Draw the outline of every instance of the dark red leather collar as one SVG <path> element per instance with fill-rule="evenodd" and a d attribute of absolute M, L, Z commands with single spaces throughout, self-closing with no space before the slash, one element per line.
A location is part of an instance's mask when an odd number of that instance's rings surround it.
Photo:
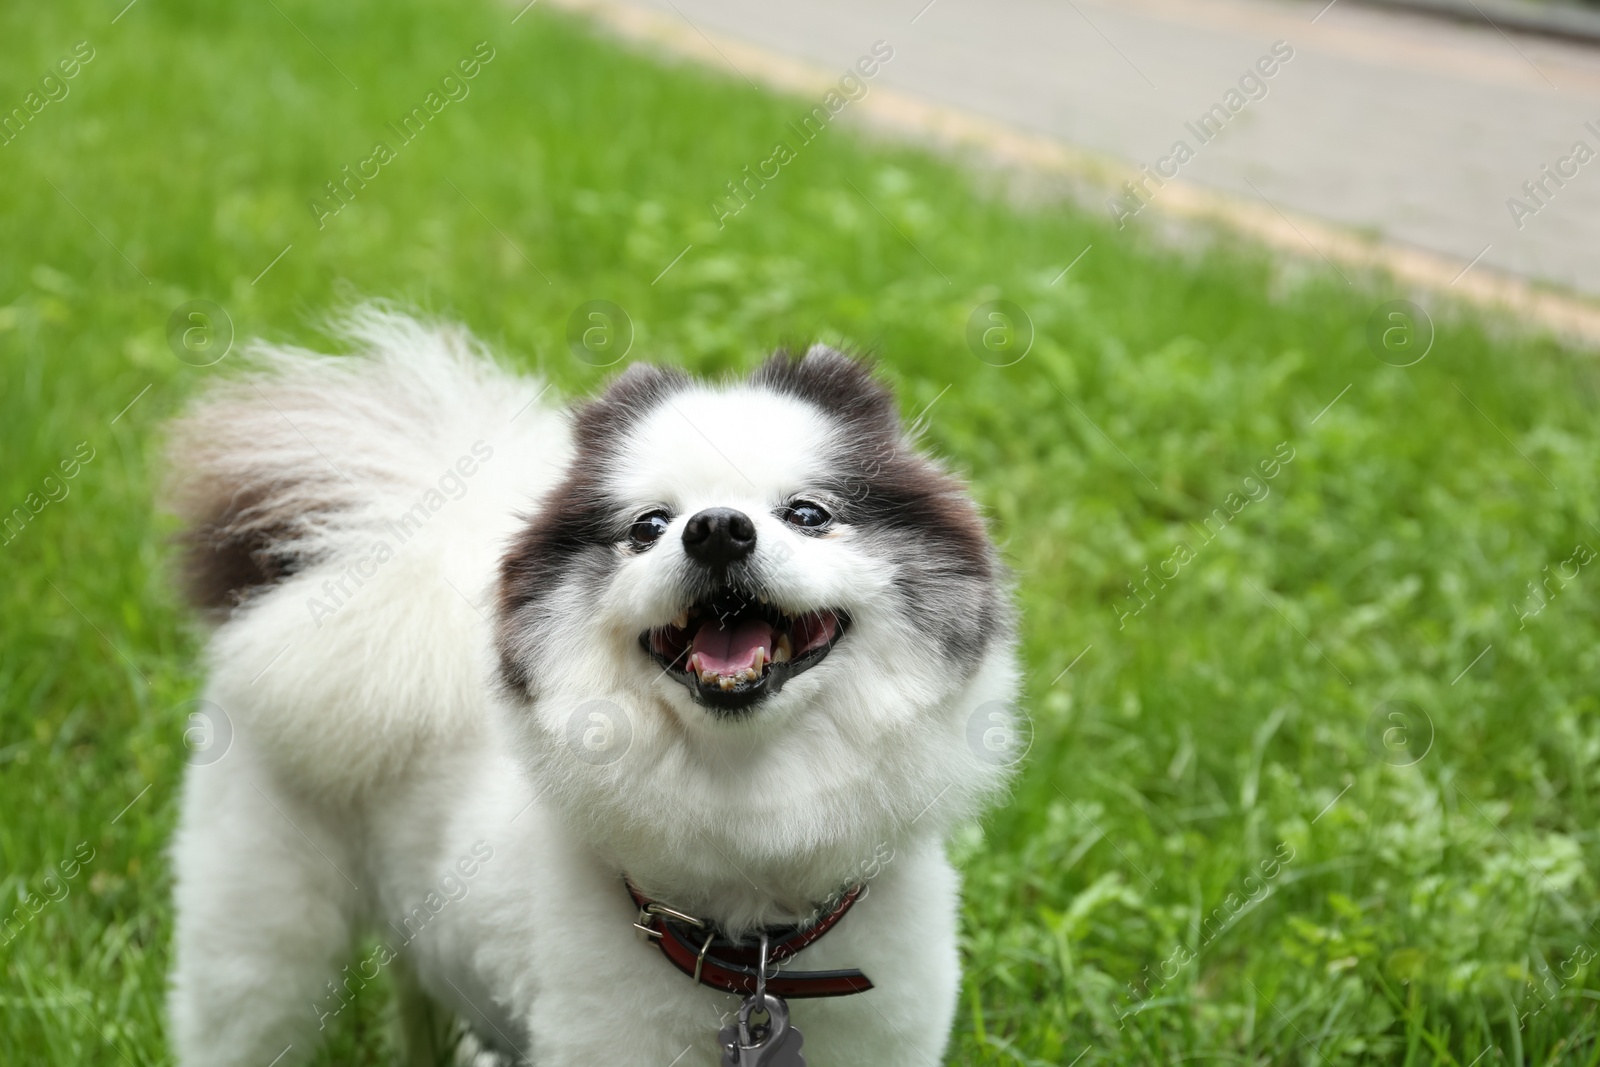
<path fill-rule="evenodd" d="M 648 899 L 624 878 L 626 889 L 640 910 L 634 927 L 655 943 L 674 966 L 700 983 L 729 993 L 752 994 L 756 991 L 757 946 L 726 940 L 712 924 Z M 767 979 L 766 991 L 788 998 L 816 998 L 840 996 L 863 992 L 873 988 L 873 983 L 858 969 L 827 971 L 781 971 Z M 865 888 L 858 885 L 845 894 L 830 912 L 812 924 L 768 928 L 770 964 L 780 964 L 828 933 L 860 897 Z"/>

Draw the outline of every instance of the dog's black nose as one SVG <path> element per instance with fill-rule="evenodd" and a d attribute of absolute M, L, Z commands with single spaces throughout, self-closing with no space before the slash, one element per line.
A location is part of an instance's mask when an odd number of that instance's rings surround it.
<path fill-rule="evenodd" d="M 697 562 L 710 566 L 725 566 L 750 554 L 756 544 L 756 529 L 751 519 L 745 513 L 729 508 L 710 508 L 698 512 L 689 519 L 684 528 L 683 543 L 687 554 Z"/>

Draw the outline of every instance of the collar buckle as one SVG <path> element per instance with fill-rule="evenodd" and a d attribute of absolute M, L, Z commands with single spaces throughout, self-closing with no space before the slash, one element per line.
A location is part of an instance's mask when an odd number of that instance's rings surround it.
<path fill-rule="evenodd" d="M 641 904 L 637 918 L 633 924 L 634 928 L 648 940 L 658 940 L 664 936 L 664 932 L 657 924 L 657 920 L 662 917 L 684 923 L 699 929 L 706 929 L 707 923 L 703 920 L 658 902 L 650 901 Z M 705 945 L 711 944 L 709 936 Z"/>

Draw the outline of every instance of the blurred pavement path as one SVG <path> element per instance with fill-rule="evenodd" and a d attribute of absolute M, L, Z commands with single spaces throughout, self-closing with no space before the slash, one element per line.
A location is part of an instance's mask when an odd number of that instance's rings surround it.
<path fill-rule="evenodd" d="M 1195 151 L 1175 181 L 1149 185 L 1155 210 L 1226 216 L 1261 237 L 1286 222 L 1301 245 L 1342 263 L 1382 262 L 1410 281 L 1444 288 L 1464 268 L 1455 290 L 1532 310 L 1530 302 L 1565 311 L 1539 318 L 1588 337 L 1600 336 L 1592 305 L 1539 293 L 1517 279 L 1552 283 L 1592 297 L 1600 294 L 1600 49 L 1569 42 L 1325 0 L 819 0 L 799 5 L 745 0 L 556 0 L 594 13 L 636 36 L 679 36 L 679 44 L 754 80 L 797 90 L 805 79 L 775 71 L 785 57 L 836 78 L 881 39 L 895 48 L 859 109 L 867 119 L 923 111 L 923 125 L 992 125 L 1016 134 L 1012 141 L 1061 144 L 1066 168 L 1116 185 L 1169 156 L 1179 139 Z M 1294 56 L 1247 90 L 1254 95 L 1205 144 L 1197 124 L 1282 40 Z M 1512 196 L 1529 208 L 1513 218 Z"/>

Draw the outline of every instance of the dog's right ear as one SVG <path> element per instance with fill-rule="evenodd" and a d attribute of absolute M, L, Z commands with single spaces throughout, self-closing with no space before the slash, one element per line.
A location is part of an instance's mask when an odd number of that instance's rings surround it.
<path fill-rule="evenodd" d="M 627 426 L 641 419 L 668 397 L 690 385 L 691 379 L 681 371 L 641 362 L 632 365 L 600 394 L 577 409 L 575 431 L 580 448 L 604 451 L 620 439 Z"/>

